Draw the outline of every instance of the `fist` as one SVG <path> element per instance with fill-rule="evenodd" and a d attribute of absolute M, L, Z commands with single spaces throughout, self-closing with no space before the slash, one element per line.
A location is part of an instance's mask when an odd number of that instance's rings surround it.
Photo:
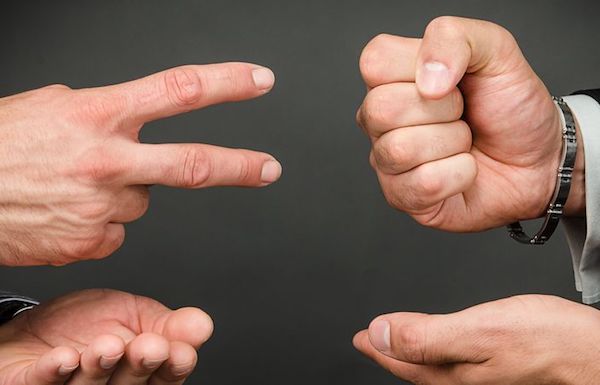
<path fill-rule="evenodd" d="M 266 186 L 279 178 L 282 168 L 273 157 L 264 153 L 198 144 L 141 144 L 138 139 L 141 127 L 147 122 L 201 108 L 209 105 L 258 97 L 269 91 L 274 83 L 273 73 L 266 68 L 244 63 L 223 64 L 175 68 L 124 84 L 92 89 L 72 90 L 64 86 L 53 86 L 0 99 L 0 240 L 0 263 L 10 265 L 65 264 L 77 260 L 102 258 L 112 253 L 122 244 L 125 235 L 124 224 L 139 218 L 148 208 L 149 194 L 146 186 L 156 184 L 185 188 L 200 188 L 219 185 Z"/>
<path fill-rule="evenodd" d="M 376 36 L 365 48 L 360 60 L 360 69 L 369 91 L 357 114 L 357 120 L 372 142 L 370 161 L 377 174 L 385 196 L 392 206 L 409 214 L 419 223 L 444 230 L 465 232 L 483 230 L 544 215 L 554 191 L 562 146 L 562 128 L 561 117 L 547 89 L 528 64 L 513 37 L 506 29 L 488 22 L 443 16 L 431 22 L 421 40 L 387 35 Z M 583 161 L 579 151 L 572 192 L 566 208 L 567 215 L 583 211 Z"/>

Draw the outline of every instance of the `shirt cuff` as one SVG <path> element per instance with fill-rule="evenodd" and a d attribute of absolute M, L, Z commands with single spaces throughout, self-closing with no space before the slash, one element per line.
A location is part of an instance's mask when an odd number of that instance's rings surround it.
<path fill-rule="evenodd" d="M 583 302 L 589 304 L 600 302 L 600 198 L 600 148 L 600 104 L 590 96 L 583 95 L 564 96 L 565 102 L 569 105 L 577 122 L 584 143 L 579 145 L 585 148 L 584 154 L 585 172 L 586 218 L 567 218 L 563 220 L 570 249 L 572 254 L 575 279 L 577 290 L 581 291 Z"/>
<path fill-rule="evenodd" d="M 33 299 L 24 296 L 16 295 L 11 293 L 5 292 L 0 291 L 0 325 L 10 321 L 23 312 L 31 309 L 39 304 L 39 302 Z"/>

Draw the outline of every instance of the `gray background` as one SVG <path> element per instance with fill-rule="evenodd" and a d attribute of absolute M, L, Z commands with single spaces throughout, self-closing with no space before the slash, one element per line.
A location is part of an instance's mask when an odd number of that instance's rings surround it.
<path fill-rule="evenodd" d="M 419 36 L 430 18 L 446 14 L 486 18 L 503 24 L 515 34 L 532 64 L 554 94 L 563 94 L 579 88 L 597 86 L 600 57 L 597 47 L 599 3 L 595 1 L 435 1 L 331 0 L 299 1 L 267 0 L 171 1 L 3 1 L 0 10 L 0 95 L 7 95 L 57 82 L 80 88 L 119 82 L 181 64 L 243 60 L 269 65 L 277 74 L 278 84 L 270 96 L 242 104 L 219 106 L 146 126 L 142 138 L 148 142 L 193 141 L 266 150 L 281 159 L 285 174 L 278 184 L 263 190 L 217 188 L 195 192 L 153 187 L 151 209 L 143 219 L 128 226 L 127 242 L 111 259 L 59 268 L 0 268 L 0 286 L 44 299 L 82 288 L 111 287 L 153 297 L 171 306 L 198 305 L 213 316 L 217 326 L 213 339 L 201 350 L 201 361 L 191 383 L 218 385 L 235 384 L 396 384 L 400 382 L 361 357 L 351 346 L 352 335 L 379 313 L 398 310 L 444 312 L 519 293 L 552 293 L 576 300 L 569 253 L 562 233 L 545 248 L 521 247 L 508 239 L 503 229 L 482 234 L 455 235 L 424 229 L 386 205 L 367 160 L 368 143 L 354 123 L 354 112 L 365 92 L 357 68 L 358 54 L 369 39 L 380 32 Z"/>

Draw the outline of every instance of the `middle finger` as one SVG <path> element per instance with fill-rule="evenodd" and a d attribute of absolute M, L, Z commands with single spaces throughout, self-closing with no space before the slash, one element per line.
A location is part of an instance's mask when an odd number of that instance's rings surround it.
<path fill-rule="evenodd" d="M 372 138 L 377 138 L 389 131 L 397 128 L 421 125 L 453 122 L 461 118 L 464 108 L 462 95 L 457 88 L 451 93 L 445 97 L 435 100 L 424 99 L 419 93 L 415 83 L 393 83 L 376 87 L 368 93 L 359 111 L 358 117 L 359 123 Z"/>

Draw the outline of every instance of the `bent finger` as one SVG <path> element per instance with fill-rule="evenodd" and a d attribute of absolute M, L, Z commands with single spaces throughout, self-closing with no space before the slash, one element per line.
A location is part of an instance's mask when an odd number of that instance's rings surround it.
<path fill-rule="evenodd" d="M 81 354 L 81 362 L 80 366 L 67 385 L 105 385 L 125 352 L 125 342 L 120 337 L 113 335 L 98 336 Z"/>
<path fill-rule="evenodd" d="M 169 359 L 153 374 L 149 381 L 149 385 L 178 385 L 183 384 L 189 375 L 191 374 L 195 367 L 197 362 L 197 354 L 195 349 L 191 345 L 181 342 L 175 341 L 171 343 Z"/>
<path fill-rule="evenodd" d="M 109 385 L 145 385 L 154 372 L 169 358 L 169 353 L 170 347 L 169 343 L 164 337 L 151 333 L 144 333 L 139 335 L 127 345 L 125 355 L 109 381 Z"/>
<path fill-rule="evenodd" d="M 464 152 L 468 152 L 471 147 L 472 138 L 470 128 L 463 120 L 450 123 L 407 127 L 389 131 L 374 142 L 373 151 L 377 167 L 381 172 L 392 175 L 403 173 L 425 163 L 449 157 Z"/>
<path fill-rule="evenodd" d="M 111 222 L 120 223 L 127 223 L 132 222 L 142 217 L 149 207 L 149 194 L 148 187 L 144 185 L 134 185 L 126 187 L 115 199 L 114 211 L 111 217 Z"/>
<path fill-rule="evenodd" d="M 57 347 L 43 355 L 24 372 L 24 379 L 23 383 L 27 385 L 62 385 L 68 380 L 79 365 L 80 356 L 78 351 L 73 348 L 67 347 Z"/>
<path fill-rule="evenodd" d="M 370 91 L 367 95 L 359 111 L 359 123 L 372 137 L 377 138 L 391 130 L 404 127 L 422 125 L 454 122 L 462 117 L 464 107 L 462 95 L 457 88 L 445 97 L 439 100 L 429 100 L 422 97 L 414 83 L 394 83 L 380 86 Z"/>
<path fill-rule="evenodd" d="M 362 52 L 359 63 L 362 76 L 368 87 L 373 88 L 384 84 L 402 82 L 415 82 L 415 76 L 417 55 L 421 44 L 421 39 L 408 38 L 386 34 L 380 34 L 371 40 L 365 47 Z"/>
<path fill-rule="evenodd" d="M 391 205 L 410 214 L 422 214 L 428 211 L 433 211 L 437 208 L 447 199 L 467 190 L 473 183 L 477 174 L 477 165 L 471 154 L 463 153 L 446 158 L 426 163 L 419 166 L 412 170 L 402 174 L 390 176 L 377 171 L 386 197 Z"/>

